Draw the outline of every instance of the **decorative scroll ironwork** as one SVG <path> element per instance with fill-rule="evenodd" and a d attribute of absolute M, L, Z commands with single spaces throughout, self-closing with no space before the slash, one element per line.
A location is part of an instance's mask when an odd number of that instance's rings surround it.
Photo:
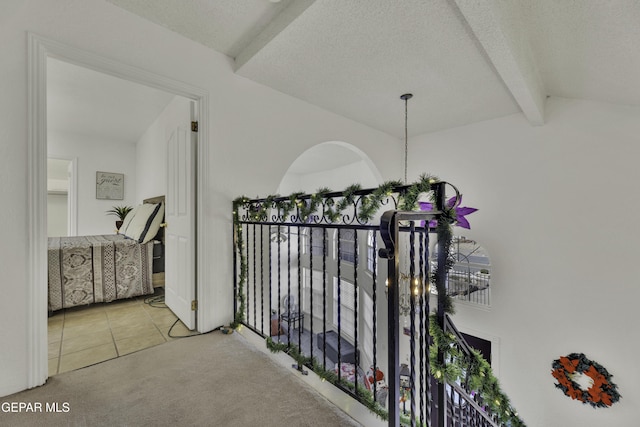
<path fill-rule="evenodd" d="M 442 185 L 437 178 L 431 175 L 423 174 L 418 181 L 410 185 L 404 185 L 399 181 L 390 181 L 383 183 L 379 188 L 362 190 L 359 185 L 353 185 L 340 192 L 333 192 L 326 188 L 322 188 L 312 194 L 294 193 L 286 197 L 272 195 L 261 199 L 250 199 L 244 196 L 234 200 L 234 215 L 237 220 L 242 222 L 309 224 L 358 225 L 367 225 L 382 210 L 414 210 L 421 195 L 432 195 L 433 186 L 437 183 Z M 455 215 L 455 204 L 450 211 Z M 460 196 L 454 186 L 456 197 Z"/>

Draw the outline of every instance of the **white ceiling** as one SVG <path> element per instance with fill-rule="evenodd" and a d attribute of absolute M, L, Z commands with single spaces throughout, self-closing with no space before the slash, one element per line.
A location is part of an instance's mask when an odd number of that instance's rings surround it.
<path fill-rule="evenodd" d="M 410 91 L 414 96 L 409 102 L 409 136 L 522 112 L 534 126 L 544 122 L 544 100 L 548 95 L 640 106 L 640 3 L 636 0 L 483 0 L 237 0 L 107 0 L 112 3 L 235 59 L 237 74 L 400 138 L 404 135 L 404 104 L 399 95 Z M 99 139 L 135 142 L 174 96 L 60 61 L 48 59 L 48 129 L 90 134 Z"/>
<path fill-rule="evenodd" d="M 640 2 L 633 0 L 405 0 L 206 0 L 107 0 L 116 5 L 234 58 L 237 73 L 250 79 L 401 138 L 404 133 L 404 104 L 398 97 L 408 91 L 415 95 L 409 102 L 409 134 L 414 135 L 522 112 L 534 126 L 544 122 L 544 101 L 547 96 L 559 96 L 635 105 L 640 105 L 640 24 Z"/>
<path fill-rule="evenodd" d="M 47 58 L 47 121 L 48 131 L 59 132 L 69 132 L 81 135 L 90 136 L 92 141 L 129 143 L 135 144 L 172 99 L 174 95 L 148 87 L 52 58 Z"/>

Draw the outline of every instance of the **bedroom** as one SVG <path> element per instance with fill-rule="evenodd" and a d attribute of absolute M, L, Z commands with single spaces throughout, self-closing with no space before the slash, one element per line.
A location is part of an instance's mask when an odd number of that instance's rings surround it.
<path fill-rule="evenodd" d="M 56 159 L 66 159 L 73 167 L 69 182 L 49 179 L 51 189 L 69 189 L 69 196 L 63 191 L 49 192 L 49 236 L 71 236 L 116 235 L 115 217 L 106 213 L 115 206 L 137 206 L 149 197 L 166 194 L 167 168 L 165 136 L 177 119 L 189 114 L 189 103 L 187 99 L 49 57 L 47 64 L 48 136 L 49 165 Z M 61 272 L 49 270 L 50 289 L 60 289 L 50 294 L 49 319 L 50 375 L 63 372 L 171 340 L 167 332 L 177 318 L 157 297 L 149 305 L 155 287 L 156 296 L 164 294 L 164 243 L 159 240 L 145 245 L 145 265 L 153 264 L 153 275 L 145 270 L 128 278 L 119 273 L 114 291 L 109 291 L 106 271 L 92 280 L 93 292 L 78 287 L 72 294 L 70 287 L 50 288 L 61 284 L 66 279 L 54 280 Z M 96 193 L 96 176 L 100 170 L 122 174 L 124 181 L 122 194 L 110 199 Z M 172 331 L 173 336 L 189 334 L 183 324 L 179 321 Z M 84 266 L 67 267 L 65 275 L 74 277 Z M 141 268 L 133 258 L 118 268 L 121 272 L 127 265 L 136 270 Z M 129 257 L 120 246 L 116 243 L 117 256 Z M 58 257 L 56 249 L 50 256 Z M 52 199 L 62 199 L 52 205 Z M 119 300 L 106 304 L 112 298 Z"/>

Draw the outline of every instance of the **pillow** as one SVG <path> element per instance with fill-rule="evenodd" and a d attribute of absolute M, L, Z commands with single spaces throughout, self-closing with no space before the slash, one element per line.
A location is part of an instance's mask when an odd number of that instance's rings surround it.
<path fill-rule="evenodd" d="M 156 206 L 149 204 L 143 204 L 135 207 L 126 217 L 120 232 L 129 238 L 137 241 L 144 228 L 149 217 L 152 213 Z"/>
<path fill-rule="evenodd" d="M 139 238 L 139 243 L 146 243 L 152 240 L 158 233 L 161 225 L 164 220 L 164 203 L 160 203 L 156 209 L 154 215 L 149 218 L 147 230 L 145 234 Z"/>
<path fill-rule="evenodd" d="M 140 243 L 145 243 L 153 238 L 157 233 L 164 214 L 164 209 L 162 204 L 143 204 L 135 208 L 135 213 L 125 226 L 123 222 L 123 234 L 127 237 L 137 241 Z M 155 233 L 153 230 L 152 225 L 155 227 Z M 128 220 L 129 216 L 128 214 L 125 220 Z"/>
<path fill-rule="evenodd" d="M 119 231 L 120 234 L 126 235 L 126 231 L 133 218 L 136 214 L 137 210 L 140 206 L 136 206 L 128 213 L 124 219 Z"/>

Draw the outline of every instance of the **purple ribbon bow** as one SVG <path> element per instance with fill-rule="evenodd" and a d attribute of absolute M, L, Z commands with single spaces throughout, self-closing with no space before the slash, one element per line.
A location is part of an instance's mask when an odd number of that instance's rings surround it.
<path fill-rule="evenodd" d="M 459 226 L 463 228 L 470 229 L 470 225 L 468 221 L 465 217 L 470 214 L 477 211 L 478 209 L 469 207 L 455 206 L 456 217 L 456 221 L 455 225 Z M 433 204 L 429 202 L 419 202 L 420 210 L 425 211 L 433 211 Z M 446 206 L 450 208 L 454 207 L 456 201 L 456 197 L 452 197 L 446 201 Z M 437 226 L 437 221 L 432 219 L 429 223 L 429 227 L 433 228 Z M 460 196 L 460 204 L 462 200 L 462 196 Z M 424 226 L 424 222 L 420 225 Z"/>

